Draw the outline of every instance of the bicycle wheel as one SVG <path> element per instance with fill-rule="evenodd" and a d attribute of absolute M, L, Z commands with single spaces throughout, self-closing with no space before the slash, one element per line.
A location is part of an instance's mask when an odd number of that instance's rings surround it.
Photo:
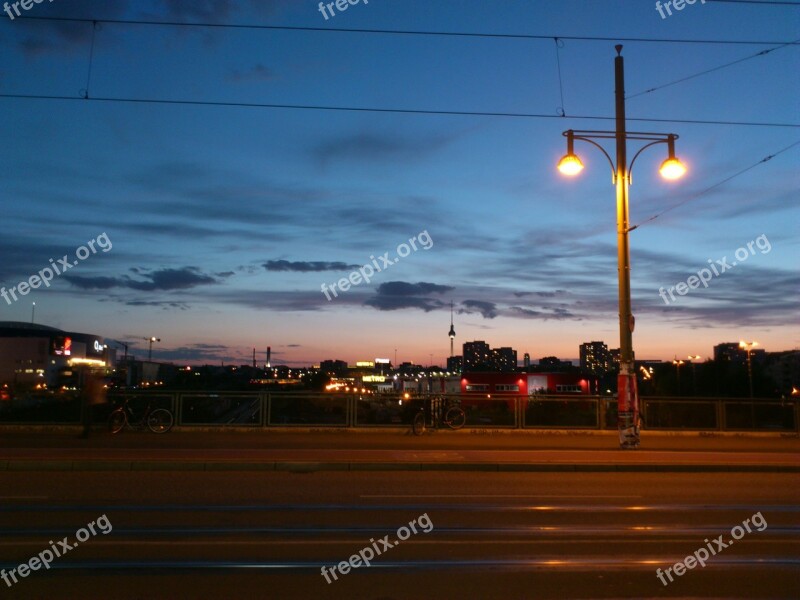
<path fill-rule="evenodd" d="M 110 414 L 108 422 L 109 427 L 109 431 L 113 434 L 120 432 L 125 426 L 127 422 L 127 416 L 125 410 L 122 408 L 117 408 Z"/>
<path fill-rule="evenodd" d="M 426 428 L 426 421 L 425 414 L 422 410 L 415 415 L 412 425 L 412 430 L 415 435 L 421 435 L 425 432 Z"/>
<path fill-rule="evenodd" d="M 460 429 L 464 426 L 466 419 L 465 413 L 459 406 L 451 406 L 445 414 L 444 421 L 448 427 L 454 430 Z"/>
<path fill-rule="evenodd" d="M 154 433 L 165 433 L 169 431 L 173 425 L 174 418 L 171 412 L 165 409 L 155 409 L 148 415 L 147 424 L 150 430 Z"/>

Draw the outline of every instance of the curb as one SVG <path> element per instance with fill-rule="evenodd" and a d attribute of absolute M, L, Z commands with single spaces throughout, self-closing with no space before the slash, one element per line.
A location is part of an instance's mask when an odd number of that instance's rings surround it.
<path fill-rule="evenodd" d="M 38 461 L 22 460 L 0 461 L 0 471 L 28 472 L 43 471 L 68 471 L 72 472 L 91 471 L 144 471 L 148 472 L 191 471 L 220 472 L 253 471 L 279 471 L 297 473 L 309 473 L 327 471 L 373 472 L 378 471 L 435 471 L 466 472 L 692 472 L 702 473 L 723 472 L 788 473 L 800 473 L 800 465 L 753 465 L 709 464 L 619 464 L 615 465 L 583 463 L 576 464 L 544 463 L 492 463 L 488 462 L 436 463 L 396 462 L 392 463 L 350 462 L 285 462 L 175 461 L 47 460 Z"/>
<path fill-rule="evenodd" d="M 255 426 L 228 427 L 224 426 L 180 426 L 176 425 L 170 431 L 175 434 L 204 434 L 213 433 L 229 435 L 243 434 L 276 435 L 320 434 L 337 435 L 364 435 L 368 434 L 411 435 L 409 427 L 382 426 L 342 427 L 273 426 L 264 428 Z M 579 436 L 604 436 L 617 438 L 618 434 L 617 429 L 587 429 L 563 427 L 563 428 L 466 427 L 460 430 L 441 432 L 449 436 L 523 436 L 529 435 L 562 437 Z M 642 437 L 735 438 L 781 438 L 796 439 L 800 438 L 800 432 L 788 430 L 778 431 L 735 431 L 666 429 L 642 429 Z M 80 425 L 0 424 L 0 433 L 53 433 L 76 434 L 83 430 Z M 107 430 L 95 427 L 93 431 L 104 432 Z M 425 435 L 436 435 L 440 431 L 433 431 Z"/>

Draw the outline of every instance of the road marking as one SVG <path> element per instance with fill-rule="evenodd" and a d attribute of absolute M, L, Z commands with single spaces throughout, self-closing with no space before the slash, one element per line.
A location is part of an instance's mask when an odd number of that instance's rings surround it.
<path fill-rule="evenodd" d="M 646 559 L 636 556 L 616 558 L 602 557 L 570 558 L 543 558 L 455 559 L 393 561 L 374 562 L 370 568 L 380 570 L 439 570 L 469 567 L 473 568 L 515 570 L 556 570 L 567 571 L 606 570 L 611 569 L 615 571 L 634 569 L 652 571 L 653 564 L 671 564 L 673 557 Z M 219 570 L 262 569 L 277 570 L 306 569 L 318 571 L 322 562 L 289 560 L 267 561 L 171 560 L 116 560 L 74 562 L 55 561 L 49 568 L 55 570 L 134 570 L 138 576 L 149 575 L 146 569 L 188 569 L 192 570 L 213 569 Z M 766 565 L 772 565 L 796 568 L 800 563 L 799 558 L 767 557 L 756 556 L 752 557 L 715 557 L 714 566 L 762 568 Z M 0 563 L 4 568 L 15 567 L 16 563 Z"/>
<path fill-rule="evenodd" d="M 36 499 L 38 500 L 49 499 L 49 496 L 0 496 L 0 500 L 25 500 Z"/>
<path fill-rule="evenodd" d="M 466 543 L 470 545 L 558 545 L 566 543 L 564 539 L 539 539 L 517 540 L 501 537 L 496 539 L 484 540 L 426 540 L 422 539 L 401 541 L 393 540 L 395 546 L 400 545 L 449 545 L 462 546 Z M 227 546 L 278 546 L 291 545 L 295 546 L 346 545 L 364 540 L 360 538 L 353 537 L 333 540 L 203 540 L 202 545 Z M 94 538 L 91 546 L 197 546 L 199 541 L 193 540 L 105 540 Z M 659 539 L 615 539 L 615 543 L 624 544 L 649 544 L 662 545 L 667 542 L 676 543 L 686 541 L 687 537 L 676 537 L 669 540 Z M 5 546 L 24 547 L 22 546 L 41 547 L 41 541 L 22 541 L 16 542 L 0 541 L 0 547 Z M 766 538 L 758 542 L 764 545 L 773 545 L 786 544 L 786 540 L 775 540 Z M 568 542 L 573 544 L 596 545 L 596 540 L 581 539 Z M 73 547 L 78 545 L 74 542 Z"/>
<path fill-rule="evenodd" d="M 638 495 L 534 495 L 512 494 L 385 494 L 383 495 L 360 495 L 361 498 L 528 498 L 532 499 L 539 498 L 640 498 L 643 497 Z"/>

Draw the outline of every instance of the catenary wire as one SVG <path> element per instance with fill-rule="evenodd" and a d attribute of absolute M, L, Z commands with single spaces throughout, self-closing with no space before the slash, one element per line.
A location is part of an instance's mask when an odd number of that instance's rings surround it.
<path fill-rule="evenodd" d="M 641 226 L 653 221 L 664 214 L 673 210 L 689 202 L 694 200 L 720 186 L 768 161 L 800 144 L 800 139 L 776 152 L 763 158 L 757 162 L 718 182 L 713 185 L 654 215 L 636 225 L 629 228 L 628 231 L 633 231 Z"/>
<path fill-rule="evenodd" d="M 799 39 L 793 42 L 782 44 L 736 60 L 728 63 L 687 76 L 631 95 L 627 95 L 625 99 L 630 99 L 683 82 L 708 74 L 757 57 L 766 55 L 774 51 L 796 43 L 800 41 Z"/>
<path fill-rule="evenodd" d="M 404 35 L 517 39 L 551 40 L 556 37 L 562 40 L 583 41 L 665 43 L 716 44 L 741 45 L 764 45 L 795 44 L 781 40 L 725 40 L 662 38 L 580 36 L 492 33 L 431 31 L 427 30 L 400 30 L 353 28 L 341 28 L 248 24 L 233 24 L 198 22 L 165 21 L 60 17 L 26 15 L 19 18 L 31 20 L 111 24 L 128 25 L 186 27 L 233 29 L 274 30 L 339 33 L 352 33 L 394 35 Z"/>
<path fill-rule="evenodd" d="M 1 93 L 0 99 L 17 99 L 71 101 L 79 100 L 92 102 L 153 104 L 222 107 L 280 109 L 384 113 L 459 116 L 472 116 L 547 119 L 553 118 L 564 119 L 560 114 L 523 113 L 505 112 L 441 110 L 337 106 L 238 102 L 133 98 L 116 98 L 93 96 L 87 98 L 55 95 L 19 94 Z M 628 117 L 626 121 L 637 122 L 647 122 L 734 126 L 771 127 L 800 128 L 800 124 L 794 123 L 729 121 Z M 615 117 L 582 115 L 569 115 L 573 119 L 608 121 L 614 121 Z"/>

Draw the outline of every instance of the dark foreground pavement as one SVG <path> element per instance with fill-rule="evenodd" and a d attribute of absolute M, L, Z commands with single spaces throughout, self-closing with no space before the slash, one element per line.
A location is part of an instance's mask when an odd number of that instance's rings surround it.
<path fill-rule="evenodd" d="M 276 432 L 232 432 L 174 431 L 164 435 L 125 432 L 121 434 L 96 433 L 88 440 L 78 440 L 74 432 L 6 431 L 0 432 L 0 471 L 50 470 L 83 471 L 109 470 L 138 471 L 158 470 L 351 471 L 387 470 L 562 471 L 691 471 L 800 472 L 800 440 L 795 436 L 738 436 L 644 434 L 641 449 L 623 451 L 618 448 L 616 432 L 543 432 L 537 433 L 436 432 L 418 437 L 396 431 L 367 432 L 295 430 Z"/>
<path fill-rule="evenodd" d="M 0 598 L 131 599 L 344 599 L 405 600 L 577 598 L 800 598 L 800 477 L 794 473 L 670 473 L 282 472 L 5 472 L 0 473 L 0 569 L 11 572 L 55 543 L 66 553 L 52 560 L 49 569 L 27 570 L 8 586 L 0 580 Z M 702 565 L 686 560 L 710 545 L 713 549 Z M 366 548 L 374 549 L 369 567 L 357 559 Z M 336 577 L 322 575 L 336 566 Z M 350 559 L 359 567 L 347 571 Z"/>

